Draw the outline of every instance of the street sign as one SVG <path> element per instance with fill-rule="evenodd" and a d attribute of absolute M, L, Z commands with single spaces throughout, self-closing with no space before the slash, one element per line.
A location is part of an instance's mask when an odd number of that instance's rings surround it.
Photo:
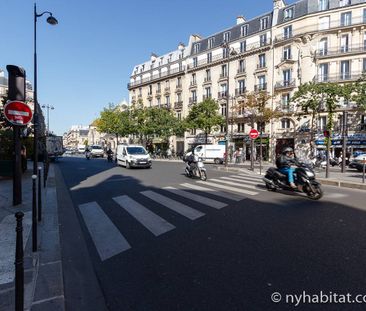
<path fill-rule="evenodd" d="M 255 129 L 252 128 L 249 133 L 249 137 L 252 139 L 256 139 L 259 135 L 259 132 Z"/>
<path fill-rule="evenodd" d="M 14 125 L 23 126 L 28 124 L 32 119 L 33 114 L 31 109 L 28 105 L 21 101 L 8 101 L 4 108 L 4 114 L 7 120 Z"/>

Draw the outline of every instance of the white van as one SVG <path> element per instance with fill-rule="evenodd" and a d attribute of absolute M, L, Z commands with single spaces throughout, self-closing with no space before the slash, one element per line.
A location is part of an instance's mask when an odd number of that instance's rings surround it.
<path fill-rule="evenodd" d="M 151 168 L 151 159 L 148 153 L 144 147 L 140 145 L 133 145 L 119 144 L 117 148 L 116 156 L 118 165 L 124 166 L 127 168 L 136 167 L 140 167 Z"/>
<path fill-rule="evenodd" d="M 217 145 L 199 145 L 194 148 L 194 153 L 203 159 L 204 162 L 213 162 L 216 164 L 222 164 L 224 161 L 225 145 L 221 145 L 215 144 Z M 185 156 L 189 156 L 192 152 L 188 152 Z"/>

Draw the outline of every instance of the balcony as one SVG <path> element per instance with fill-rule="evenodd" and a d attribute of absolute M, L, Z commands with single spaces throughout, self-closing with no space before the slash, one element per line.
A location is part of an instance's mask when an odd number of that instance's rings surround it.
<path fill-rule="evenodd" d="M 361 78 L 363 74 L 363 72 L 346 72 L 342 73 L 329 75 L 316 75 L 313 80 L 318 83 L 325 82 L 348 82 L 355 81 Z"/>
<path fill-rule="evenodd" d="M 204 84 L 208 84 L 212 82 L 211 77 L 205 77 L 204 80 Z"/>
<path fill-rule="evenodd" d="M 263 83 L 261 84 L 255 85 L 255 89 L 254 87 L 255 92 L 266 91 L 267 89 L 267 83 Z"/>
<path fill-rule="evenodd" d="M 177 109 L 178 110 L 183 108 L 183 101 L 176 101 L 174 104 L 174 109 Z"/>
<path fill-rule="evenodd" d="M 221 73 L 219 78 L 219 82 L 221 80 L 227 80 L 228 78 L 228 77 L 227 73 Z"/>
<path fill-rule="evenodd" d="M 161 97 L 161 89 L 157 89 L 156 92 L 155 96 L 157 97 Z"/>
<path fill-rule="evenodd" d="M 275 90 L 281 90 L 293 88 L 296 86 L 296 82 L 295 79 L 290 79 L 292 80 L 285 80 L 277 82 L 276 83 L 274 87 Z"/>
<path fill-rule="evenodd" d="M 237 72 L 236 77 L 242 76 L 246 76 L 246 68 L 242 67 L 238 68 Z"/>
<path fill-rule="evenodd" d="M 239 88 L 235 89 L 235 96 L 244 96 L 246 92 L 246 88 L 245 87 L 243 88 Z"/>
<path fill-rule="evenodd" d="M 138 99 L 141 99 L 142 98 L 142 94 L 138 94 Z"/>
<path fill-rule="evenodd" d="M 170 94 L 170 87 L 165 87 L 164 90 L 164 94 Z"/>
<path fill-rule="evenodd" d="M 222 92 L 218 92 L 218 99 L 223 99 L 227 97 L 227 93 L 229 92 L 226 91 L 220 91 Z"/>
<path fill-rule="evenodd" d="M 147 95 L 148 100 L 149 99 L 152 99 L 153 95 L 151 90 L 151 92 L 149 91 Z"/>
<path fill-rule="evenodd" d="M 167 109 L 171 109 L 171 104 L 169 103 L 164 103 L 166 104 L 162 104 L 160 107 L 160 108 Z"/>
<path fill-rule="evenodd" d="M 190 82 L 190 88 L 194 88 L 197 87 L 197 82 L 198 81 L 194 80 Z"/>
<path fill-rule="evenodd" d="M 203 100 L 210 99 L 212 98 L 212 95 L 203 95 Z"/>
<path fill-rule="evenodd" d="M 265 64 L 257 64 L 257 67 L 255 73 L 266 71 L 267 71 L 267 65 Z"/>
<path fill-rule="evenodd" d="M 195 97 L 190 97 L 189 100 L 189 106 L 191 106 L 197 103 L 197 98 Z"/>
<path fill-rule="evenodd" d="M 282 104 L 279 104 L 276 108 L 277 111 L 287 113 L 294 113 L 295 111 L 295 106 L 293 105 L 288 104 L 284 103 L 280 103 Z"/>
<path fill-rule="evenodd" d="M 176 93 L 178 93 L 182 92 L 182 85 L 181 84 L 177 84 L 175 90 Z"/>
<path fill-rule="evenodd" d="M 323 49 L 318 49 L 316 52 L 316 58 L 324 58 L 337 56 L 341 56 L 355 54 L 362 54 L 366 52 L 366 45 L 356 45 L 352 46 L 345 46 L 337 48 Z"/>

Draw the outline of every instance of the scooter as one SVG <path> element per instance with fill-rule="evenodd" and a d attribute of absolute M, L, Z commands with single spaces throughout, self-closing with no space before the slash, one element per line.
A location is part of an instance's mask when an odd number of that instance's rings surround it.
<path fill-rule="evenodd" d="M 198 158 L 198 161 L 196 162 L 196 166 L 195 166 L 192 171 L 191 168 L 188 162 L 186 162 L 185 173 L 187 177 L 194 178 L 199 178 L 203 181 L 206 181 L 207 179 L 207 172 L 203 162 L 202 158 Z"/>
<path fill-rule="evenodd" d="M 315 200 L 319 200 L 323 196 L 323 192 L 320 183 L 315 179 L 315 175 L 314 171 L 310 167 L 310 166 L 304 163 L 300 163 L 299 167 L 296 168 L 294 173 L 295 181 L 296 186 L 301 186 L 304 193 L 311 199 Z M 281 173 L 277 168 L 271 167 L 267 171 L 265 176 L 263 179 L 266 185 L 266 188 L 270 191 L 275 191 L 279 189 L 294 191 L 300 191 L 296 189 L 292 189 L 288 183 L 288 179 L 286 174 Z"/>

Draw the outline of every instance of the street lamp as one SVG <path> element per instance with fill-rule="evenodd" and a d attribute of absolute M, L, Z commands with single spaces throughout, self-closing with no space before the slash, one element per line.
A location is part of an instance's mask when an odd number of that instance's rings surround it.
<path fill-rule="evenodd" d="M 226 131 L 225 136 L 226 134 L 225 141 L 225 167 L 229 166 L 228 165 L 228 159 L 229 129 L 229 109 L 230 91 L 229 87 L 230 75 L 229 66 L 230 68 L 230 55 L 235 55 L 236 53 L 234 49 L 230 50 L 229 42 L 225 40 L 221 46 L 226 50 L 225 55 L 227 58 L 227 74 L 228 78 L 227 83 L 227 89 L 226 94 L 224 94 L 226 97 Z"/>
<path fill-rule="evenodd" d="M 42 105 L 42 108 L 47 108 L 47 135 L 48 137 L 50 132 L 49 127 L 49 112 L 50 108 L 52 110 L 56 109 L 51 105 Z"/>
<path fill-rule="evenodd" d="M 38 164 L 37 166 L 38 158 L 38 129 L 39 123 L 38 125 L 39 120 L 38 115 L 38 105 L 37 82 L 37 51 L 36 47 L 37 47 L 36 43 L 37 35 L 37 18 L 42 16 L 47 13 L 49 16 L 46 21 L 51 25 L 57 25 L 58 23 L 57 19 L 53 17 L 51 12 L 46 11 L 40 14 L 37 14 L 36 7 L 36 2 L 34 5 L 34 97 L 34 125 L 34 153 L 33 174 L 37 176 Z"/>

